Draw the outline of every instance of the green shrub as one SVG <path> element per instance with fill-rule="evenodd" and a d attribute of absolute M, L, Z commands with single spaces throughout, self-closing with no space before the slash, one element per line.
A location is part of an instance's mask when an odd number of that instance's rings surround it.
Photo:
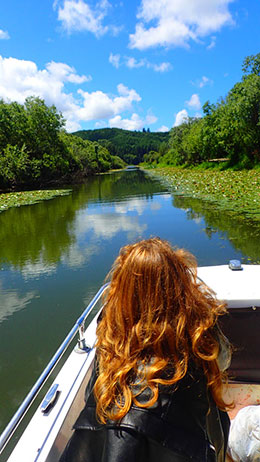
<path fill-rule="evenodd" d="M 0 184 L 3 186 L 11 186 L 18 185 L 24 182 L 28 178 L 29 170 L 29 165 L 30 163 L 28 153 L 27 154 L 25 144 L 20 149 L 18 146 L 14 145 L 7 144 L 0 156 Z"/>

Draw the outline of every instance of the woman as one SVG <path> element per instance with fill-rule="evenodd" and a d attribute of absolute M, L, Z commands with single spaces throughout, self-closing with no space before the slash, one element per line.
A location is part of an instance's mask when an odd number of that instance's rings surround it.
<path fill-rule="evenodd" d="M 169 243 L 158 238 L 152 238 L 122 248 L 111 270 L 111 283 L 106 295 L 102 317 L 97 328 L 97 335 L 95 367 L 86 391 L 86 405 L 74 425 L 75 431 L 62 457 L 62 462 L 191 462 L 224 461 L 229 421 L 225 412 L 226 404 L 222 398 L 223 369 L 228 365 L 229 347 L 217 325 L 218 317 L 226 312 L 225 306 L 215 299 L 211 291 L 197 280 L 195 258 L 184 250 L 173 250 Z"/>

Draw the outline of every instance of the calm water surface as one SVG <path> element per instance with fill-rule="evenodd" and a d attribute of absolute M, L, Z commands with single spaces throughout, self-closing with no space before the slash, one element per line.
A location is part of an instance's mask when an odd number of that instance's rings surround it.
<path fill-rule="evenodd" d="M 259 262 L 260 256 L 259 236 L 260 227 L 244 221 L 233 215 L 219 212 L 212 206 L 199 200 L 171 194 L 165 185 L 153 177 L 141 171 L 123 171 L 116 173 L 96 176 L 73 190 L 72 194 L 35 205 L 12 209 L 0 214 L 0 369 L 0 430 L 1 432 L 81 312 L 102 284 L 121 246 L 150 236 L 159 236 L 175 245 L 186 248 L 196 255 L 199 265 L 226 264 L 232 257 L 245 261 Z"/>

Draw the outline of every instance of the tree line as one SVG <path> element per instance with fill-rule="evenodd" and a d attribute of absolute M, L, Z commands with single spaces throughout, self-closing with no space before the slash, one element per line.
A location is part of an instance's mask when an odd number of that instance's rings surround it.
<path fill-rule="evenodd" d="M 225 165 L 238 168 L 251 168 L 260 164 L 260 53 L 245 58 L 242 68 L 243 73 L 242 80 L 234 85 L 225 98 L 221 98 L 216 104 L 212 104 L 208 101 L 204 104 L 203 109 L 204 116 L 200 118 L 187 118 L 180 126 L 171 128 L 168 145 L 162 144 L 159 150 L 150 151 L 144 155 L 144 161 L 149 164 L 174 165 L 191 165 L 221 160 L 225 161 Z"/>
<path fill-rule="evenodd" d="M 116 155 L 123 159 L 128 164 L 138 164 L 143 161 L 143 158 L 145 154 L 151 151 L 158 151 L 162 143 L 168 143 L 169 137 L 169 132 L 150 132 L 150 128 L 139 131 L 133 131 L 116 128 L 102 128 L 104 129 L 87 130 L 83 130 L 73 133 L 85 140 L 95 141 L 107 148 L 112 155 Z"/>
<path fill-rule="evenodd" d="M 96 142 L 91 142 L 69 134 L 64 130 L 65 122 L 62 114 L 58 112 L 55 106 L 47 106 L 43 100 L 37 97 L 28 97 L 23 105 L 16 102 L 7 103 L 0 99 L 0 189 L 16 188 L 25 186 L 44 186 L 58 181 L 62 183 L 79 180 L 88 175 L 105 171 L 115 168 L 121 168 L 126 165 L 119 157 L 110 154 L 106 147 Z"/>

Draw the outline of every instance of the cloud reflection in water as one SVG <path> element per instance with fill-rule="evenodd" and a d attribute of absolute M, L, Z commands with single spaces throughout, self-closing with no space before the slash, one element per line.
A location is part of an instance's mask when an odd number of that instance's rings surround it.
<path fill-rule="evenodd" d="M 29 304 L 31 300 L 37 296 L 37 291 L 30 291 L 21 296 L 17 291 L 12 289 L 4 290 L 0 281 L 0 324 L 8 318 L 8 317 L 13 315 L 14 313 L 23 309 Z"/>

